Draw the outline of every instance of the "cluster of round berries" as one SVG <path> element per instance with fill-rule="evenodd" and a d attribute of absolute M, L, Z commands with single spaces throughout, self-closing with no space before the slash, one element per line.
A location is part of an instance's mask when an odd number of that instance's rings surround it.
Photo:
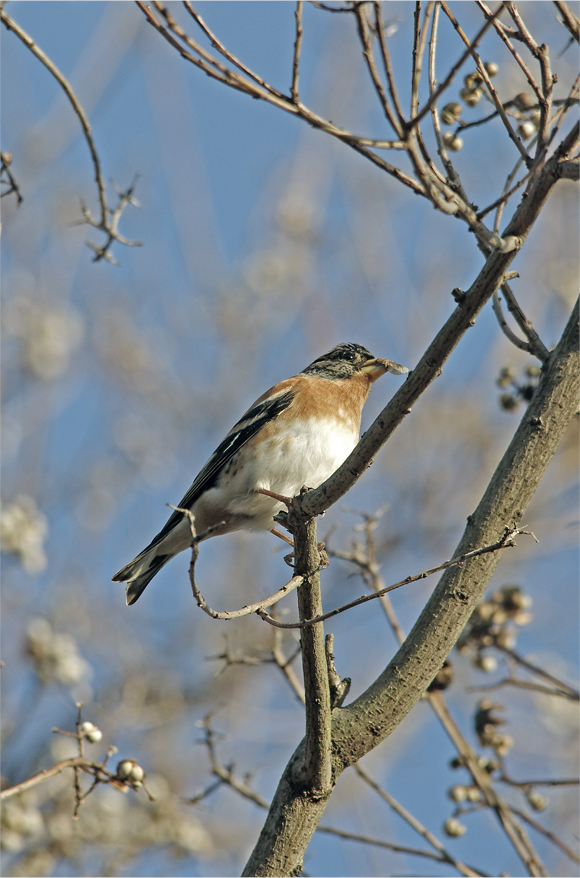
<path fill-rule="evenodd" d="M 459 96 L 462 103 L 456 101 L 447 103 L 441 110 L 440 118 L 444 125 L 451 126 L 458 123 L 463 110 L 462 102 L 468 107 L 476 107 L 484 95 L 483 85 L 484 81 L 482 74 L 477 70 L 467 74 L 464 78 L 464 86 L 460 91 Z M 536 135 L 540 125 L 541 113 L 536 97 L 528 92 L 522 92 L 503 106 L 509 108 L 519 121 L 517 133 L 523 140 L 528 140 Z M 455 132 L 447 132 L 443 134 L 443 143 L 446 148 L 452 151 L 459 151 L 463 146 L 463 139 Z M 489 77 L 493 77 L 499 72 L 499 65 L 494 62 L 485 62 L 483 66 Z"/>
<path fill-rule="evenodd" d="M 464 76 L 464 86 L 461 90 L 459 95 L 464 104 L 469 107 L 476 107 L 484 93 L 482 88 L 483 78 L 479 71 L 474 71 Z M 450 102 L 444 106 L 441 112 L 441 121 L 446 125 L 452 125 L 458 121 L 463 109 L 461 104 L 457 102 Z M 463 139 L 453 132 L 446 132 L 443 136 L 443 144 L 452 151 L 459 151 L 463 146 Z M 500 69 L 495 62 L 485 62 L 484 67 L 490 77 L 495 76 Z"/>

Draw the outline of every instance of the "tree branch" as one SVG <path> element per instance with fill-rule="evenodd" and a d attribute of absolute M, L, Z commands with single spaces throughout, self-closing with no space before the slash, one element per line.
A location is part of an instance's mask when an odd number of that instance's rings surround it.
<path fill-rule="evenodd" d="M 445 362 L 468 329 L 473 326 L 477 315 L 502 282 L 506 272 L 517 251 L 503 252 L 499 249 L 492 252 L 472 286 L 425 352 L 418 364 L 361 439 L 359 443 L 343 464 L 319 487 L 294 501 L 294 515 L 306 515 L 321 514 L 342 497 L 364 473 L 379 450 L 412 409 L 413 405 L 439 374 Z M 548 161 L 531 185 L 527 197 L 522 200 L 504 233 L 505 240 L 513 240 L 519 249 L 523 244 L 552 189 L 559 178 L 559 167 L 576 147 L 580 128 L 576 125 Z"/>
<path fill-rule="evenodd" d="M 333 780 L 388 736 L 400 723 L 419 699 L 442 665 L 479 600 L 499 560 L 497 552 L 477 557 L 445 572 L 408 638 L 385 670 L 363 694 L 347 707 L 333 711 Z M 491 539 L 499 539 L 499 522 L 507 519 L 517 524 L 530 501 L 575 410 L 579 384 L 578 352 L 579 348 L 577 303 L 559 343 L 546 363 L 535 394 L 476 511 L 468 519 L 467 527 L 455 553 L 456 557 Z M 296 768 L 305 762 L 305 744 L 303 740 L 291 758 L 282 776 L 259 840 L 243 874 L 252 876 L 297 874 L 307 845 L 324 808 L 320 801 L 307 800 L 294 781 Z M 543 870 L 525 835 L 508 811 L 504 812 L 496 795 L 493 806 L 532 875 L 541 875 Z"/>
<path fill-rule="evenodd" d="M 514 528 L 510 529 L 506 527 L 503 536 L 493 544 L 474 550 L 415 575 L 411 575 L 396 583 L 382 588 L 374 593 L 365 595 L 331 611 L 298 622 L 282 623 L 275 619 L 260 608 L 256 611 L 260 617 L 277 628 L 284 629 L 302 629 L 317 624 L 355 607 L 384 596 L 388 593 L 413 582 L 420 581 L 435 573 L 463 563 L 478 556 L 510 547 L 515 547 L 515 537 L 519 534 L 528 534 L 528 532 Z"/>
<path fill-rule="evenodd" d="M 328 669 L 322 622 L 307 626 L 301 633 L 301 646 L 305 697 L 306 729 L 304 766 L 295 773 L 295 781 L 303 786 L 304 795 L 319 800 L 326 800 L 332 791 L 331 778 L 331 705 Z M 293 535 L 295 547 L 295 574 L 303 579 L 298 591 L 299 618 L 303 622 L 307 622 L 322 614 L 322 605 L 320 586 L 320 553 L 317 545 L 315 517 L 304 523 L 294 525 L 289 515 L 289 526 Z"/>
<path fill-rule="evenodd" d="M 47 69 L 54 77 L 62 88 L 70 102 L 75 113 L 78 117 L 90 152 L 94 168 L 101 218 L 97 221 L 93 220 L 88 211 L 84 209 L 85 221 L 106 233 L 108 237 L 105 245 L 100 247 L 89 242 L 89 246 L 95 251 L 94 261 L 104 260 L 115 262 L 108 250 L 114 239 L 128 246 L 141 246 L 141 242 L 129 240 L 120 236 L 117 229 L 118 222 L 123 209 L 128 203 L 132 203 L 132 187 L 115 211 L 111 211 L 106 204 L 105 186 L 101 169 L 100 160 L 94 142 L 89 121 L 71 85 L 54 63 L 24 30 L 1 8 L 0 19 L 7 29 L 12 31 Z"/>

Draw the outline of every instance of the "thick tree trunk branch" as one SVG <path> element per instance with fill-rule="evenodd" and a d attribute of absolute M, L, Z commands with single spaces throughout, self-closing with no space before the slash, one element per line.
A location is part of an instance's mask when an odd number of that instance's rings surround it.
<path fill-rule="evenodd" d="M 326 800 L 331 792 L 331 706 L 328 673 L 323 626 L 322 622 L 301 629 L 301 649 L 305 691 L 306 725 L 306 758 L 303 768 L 294 780 L 302 782 L 310 797 Z M 303 576 L 303 582 L 297 591 L 300 621 L 312 619 L 322 614 L 322 602 L 320 590 L 320 555 L 317 545 L 316 517 L 292 529 L 295 545 L 295 574 Z"/>
<path fill-rule="evenodd" d="M 333 784 L 345 768 L 353 764 L 387 737 L 419 700 L 452 648 L 491 578 L 500 556 L 493 553 L 475 557 L 460 568 L 451 568 L 445 572 L 407 639 L 384 671 L 370 687 L 352 705 L 332 711 Z M 570 420 L 576 411 L 579 386 L 579 343 L 577 302 L 560 342 L 545 365 L 536 392 L 477 509 L 471 516 L 455 554 L 461 554 L 500 537 L 504 527 L 518 523 L 533 496 Z M 309 800 L 295 782 L 297 767 L 304 764 L 306 750 L 304 741 L 299 745 L 283 774 L 260 838 L 243 875 L 292 875 L 298 873 L 310 838 L 324 809 L 324 802 Z"/>
<path fill-rule="evenodd" d="M 569 156 L 578 145 L 579 126 L 576 125 L 548 161 L 524 196 L 503 235 L 504 243 L 511 238 L 516 249 L 504 253 L 500 248 L 492 252 L 472 286 L 461 298 L 460 303 L 432 342 L 415 368 L 401 387 L 365 433 L 356 447 L 339 469 L 315 490 L 295 499 L 293 513 L 298 519 L 302 513 L 305 519 L 315 514 L 321 514 L 346 494 L 367 469 L 378 451 L 411 410 L 416 401 L 440 373 L 444 364 L 467 330 L 473 325 L 478 314 L 502 283 L 509 266 L 524 242 L 553 188 L 561 176 L 561 168 L 567 168 Z"/>

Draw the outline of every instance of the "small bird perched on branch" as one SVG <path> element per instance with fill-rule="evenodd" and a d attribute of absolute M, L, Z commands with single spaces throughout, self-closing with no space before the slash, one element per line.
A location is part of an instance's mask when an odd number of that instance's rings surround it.
<path fill-rule="evenodd" d="M 198 533 L 219 525 L 208 537 L 243 529 L 254 531 L 269 530 L 286 541 L 292 542 L 274 527 L 273 517 L 284 507 L 283 498 L 294 497 L 304 485 L 315 488 L 324 482 L 343 462 L 358 443 L 362 410 L 374 381 L 386 372 L 400 375 L 408 372 L 406 368 L 386 359 L 375 358 L 362 345 L 343 343 L 317 359 L 300 373 L 275 385 L 259 398 L 234 426 L 206 463 L 178 507 L 193 512 Z M 135 559 L 114 575 L 113 581 L 127 582 L 127 605 L 135 603 L 149 582 L 172 557 L 192 545 L 190 521 L 182 511 L 175 511 L 157 536 Z"/>

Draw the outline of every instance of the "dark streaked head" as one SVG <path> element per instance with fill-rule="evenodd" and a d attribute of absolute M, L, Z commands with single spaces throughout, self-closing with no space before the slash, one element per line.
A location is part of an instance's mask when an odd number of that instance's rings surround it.
<path fill-rule="evenodd" d="M 374 357 L 364 346 L 352 343 L 343 343 L 338 345 L 329 352 L 313 361 L 302 373 L 331 380 L 348 379 L 357 373 L 364 373 L 372 382 L 389 370 L 399 375 L 407 370 L 388 360 Z"/>

